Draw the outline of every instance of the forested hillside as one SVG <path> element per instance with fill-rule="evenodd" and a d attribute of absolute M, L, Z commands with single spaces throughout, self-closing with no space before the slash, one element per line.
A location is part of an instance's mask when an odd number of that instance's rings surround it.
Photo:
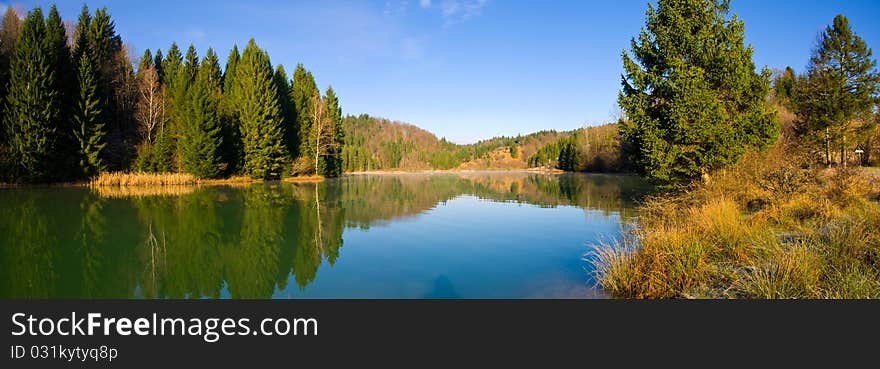
<path fill-rule="evenodd" d="M 346 172 L 384 170 L 508 169 L 518 169 L 527 167 L 525 159 L 534 154 L 541 148 L 548 144 L 569 136 L 571 132 L 544 131 L 512 137 L 498 137 L 464 145 L 452 143 L 443 138 L 437 138 L 434 134 L 413 125 L 365 115 L 347 116 L 343 121 L 345 136 L 345 146 L 342 152 L 343 167 Z"/>

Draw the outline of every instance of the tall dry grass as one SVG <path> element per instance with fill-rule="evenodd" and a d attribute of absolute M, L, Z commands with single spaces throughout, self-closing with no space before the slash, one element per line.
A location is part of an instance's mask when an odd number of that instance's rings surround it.
<path fill-rule="evenodd" d="M 111 186 L 166 186 L 171 185 L 175 186 L 186 185 L 194 185 L 199 182 L 193 175 L 184 173 L 147 173 L 139 172 L 135 173 L 113 172 L 111 173 L 105 172 L 92 179 L 89 183 L 90 187 Z"/>
<path fill-rule="evenodd" d="M 714 174 L 707 182 L 698 184 L 683 193 L 659 196 L 647 200 L 640 210 L 638 224 L 619 244 L 596 245 L 590 257 L 595 267 L 599 284 L 617 298 L 666 298 L 689 297 L 728 298 L 879 298 L 880 291 L 880 180 L 857 169 L 802 169 L 797 151 L 781 144 L 767 152 L 749 155 L 736 166 Z"/>

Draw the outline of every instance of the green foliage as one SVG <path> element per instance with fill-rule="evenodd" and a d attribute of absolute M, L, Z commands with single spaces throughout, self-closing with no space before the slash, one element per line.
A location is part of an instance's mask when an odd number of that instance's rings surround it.
<path fill-rule="evenodd" d="M 23 181 L 44 181 L 52 179 L 52 166 L 59 130 L 58 124 L 60 115 L 60 93 L 57 88 L 52 45 L 47 42 L 47 31 L 41 8 L 34 8 L 24 20 L 11 62 L 9 87 L 4 118 L 15 171 L 14 176 Z"/>
<path fill-rule="evenodd" d="M 219 105 L 219 113 L 222 125 L 222 149 L 224 160 L 227 164 L 227 173 L 232 173 L 239 172 L 243 166 L 243 149 L 241 145 L 241 132 L 239 128 L 237 106 L 235 100 L 235 78 L 237 70 L 237 66 L 241 57 L 235 44 L 228 55 L 225 70 L 222 77 L 222 94 Z"/>
<path fill-rule="evenodd" d="M 200 178 L 217 178 L 221 173 L 220 163 L 222 159 L 220 150 L 222 140 L 220 123 L 217 108 L 220 86 L 220 71 L 218 59 L 210 48 L 198 71 L 196 80 L 187 92 L 185 118 L 181 127 L 181 134 L 179 143 L 181 154 L 181 166 L 184 172 L 190 173 Z"/>
<path fill-rule="evenodd" d="M 797 76 L 793 69 L 789 66 L 774 78 L 772 85 L 773 96 L 785 106 L 791 106 L 791 103 L 794 96 L 795 88 L 797 81 Z"/>
<path fill-rule="evenodd" d="M 832 162 L 832 146 L 840 151 L 842 162 L 846 162 L 847 151 L 859 142 L 858 138 L 862 138 L 872 130 L 871 115 L 877 96 L 880 77 L 876 70 L 876 61 L 872 59 L 872 52 L 863 39 L 855 34 L 850 27 L 846 17 L 839 14 L 820 37 L 818 47 L 811 59 L 805 76 L 798 82 L 795 95 L 795 110 L 799 118 L 797 124 L 798 133 L 824 148 L 826 165 Z"/>
<path fill-rule="evenodd" d="M 295 107 L 292 98 L 290 81 L 283 65 L 279 64 L 276 68 L 274 78 L 278 93 L 279 107 L 283 122 L 282 125 L 284 132 L 285 144 L 289 153 L 293 156 L 297 156 L 298 147 L 297 142 L 298 131 L 299 127 L 296 121 Z"/>
<path fill-rule="evenodd" d="M 574 171 L 578 169 L 576 167 L 577 163 L 577 156 L 578 158 L 577 148 L 571 138 L 567 139 L 564 139 L 560 144 L 559 154 L 557 167 L 562 170 L 567 171 Z"/>
<path fill-rule="evenodd" d="M 302 64 L 298 64 L 294 72 L 291 90 L 291 98 L 293 102 L 294 113 L 298 130 L 296 142 L 300 158 L 304 161 L 313 163 L 315 150 L 314 143 L 309 137 L 313 131 L 313 113 L 312 99 L 319 91 L 311 72 L 307 71 Z"/>
<path fill-rule="evenodd" d="M 76 109 L 73 114 L 74 126 L 74 136 L 78 144 L 78 164 L 81 176 L 88 177 L 95 175 L 104 170 L 105 166 L 100 156 L 106 144 L 104 140 L 105 133 L 104 128 L 105 124 L 101 119 L 102 115 L 99 98 L 97 92 L 97 83 L 92 61 L 87 53 L 83 53 L 78 64 L 78 80 L 79 94 L 76 104 Z"/>
<path fill-rule="evenodd" d="M 629 154 L 636 170 L 654 183 L 667 187 L 683 184 L 738 161 L 747 148 L 765 148 L 776 140 L 779 129 L 774 115 L 764 107 L 769 87 L 769 70 L 756 73 L 752 58 L 752 48 L 744 45 L 744 24 L 735 16 L 728 19 L 729 3 L 710 0 L 660 0 L 656 8 L 649 4 L 646 23 L 637 39 L 632 40 L 632 56 L 623 52 L 624 75 L 619 101 L 628 119 L 620 122 L 621 137 L 633 148 Z"/>
<path fill-rule="evenodd" d="M 318 174 L 328 177 L 337 177 L 341 175 L 343 170 L 342 155 L 342 149 L 345 135 L 343 125 L 342 110 L 339 104 L 338 99 L 332 87 L 328 87 L 324 97 L 326 112 L 325 116 L 329 125 L 327 134 L 325 136 L 329 141 L 325 146 L 325 150 L 319 159 L 319 165 L 317 169 Z"/>
<path fill-rule="evenodd" d="M 244 172 L 254 178 L 263 179 L 273 179 L 281 176 L 287 154 L 284 144 L 281 116 L 278 101 L 277 88 L 274 82 L 274 74 L 267 54 L 258 47 L 252 38 L 245 48 L 235 76 L 236 101 L 238 108 L 244 155 Z"/>
<path fill-rule="evenodd" d="M 148 69 L 154 66 L 154 62 L 152 54 L 150 49 L 146 49 L 139 62 L 137 70 L 138 75 L 139 79 L 143 73 Z"/>

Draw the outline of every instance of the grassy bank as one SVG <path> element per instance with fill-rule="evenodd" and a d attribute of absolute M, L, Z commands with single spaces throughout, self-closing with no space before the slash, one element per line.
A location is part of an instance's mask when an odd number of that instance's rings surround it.
<path fill-rule="evenodd" d="M 590 257 L 596 267 L 598 283 L 618 298 L 673 298 L 677 297 L 744 298 L 880 298 L 880 176 L 876 170 L 856 169 L 803 169 L 795 164 L 794 153 L 780 145 L 766 153 L 749 155 L 740 164 L 717 174 L 686 192 L 649 198 L 641 207 L 638 225 L 616 245 L 597 245 Z"/>

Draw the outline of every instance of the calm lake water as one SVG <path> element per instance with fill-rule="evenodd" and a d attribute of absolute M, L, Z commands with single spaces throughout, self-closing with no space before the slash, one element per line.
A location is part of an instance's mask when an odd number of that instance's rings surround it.
<path fill-rule="evenodd" d="M 583 258 L 593 243 L 618 237 L 624 226 L 635 216 L 635 202 L 647 189 L 642 180 L 629 176 L 568 174 L 557 176 L 522 173 L 471 173 L 467 174 L 358 175 L 317 183 L 271 183 L 241 186 L 88 189 L 82 188 L 25 188 L 0 190 L 0 298 L 588 298 L 604 296 L 594 286 L 591 267 Z"/>

